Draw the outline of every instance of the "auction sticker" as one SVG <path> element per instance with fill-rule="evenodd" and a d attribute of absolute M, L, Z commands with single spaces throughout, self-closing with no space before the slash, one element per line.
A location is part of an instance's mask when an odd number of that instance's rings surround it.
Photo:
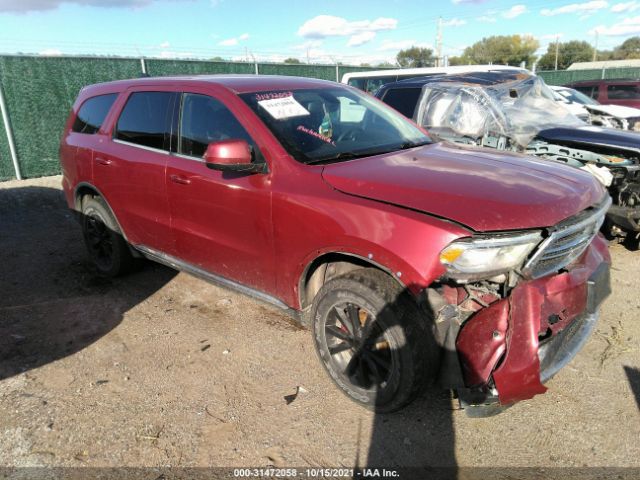
<path fill-rule="evenodd" d="M 288 97 L 277 98 L 258 101 L 257 103 L 267 111 L 274 119 L 278 120 L 309 115 L 309 112 L 292 96 L 286 96 Z"/>

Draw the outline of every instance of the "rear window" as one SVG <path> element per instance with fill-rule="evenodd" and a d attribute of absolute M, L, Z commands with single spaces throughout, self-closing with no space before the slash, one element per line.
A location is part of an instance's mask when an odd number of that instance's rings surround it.
<path fill-rule="evenodd" d="M 117 93 L 92 97 L 85 101 L 80 108 L 72 127 L 73 132 L 88 134 L 95 134 L 99 130 L 116 98 L 117 98 Z"/>
<path fill-rule="evenodd" d="M 169 151 L 172 129 L 172 113 L 173 101 L 177 94 L 172 92 L 134 92 L 130 96 L 117 122 L 114 138 L 141 146 Z"/>
<path fill-rule="evenodd" d="M 409 118 L 413 118 L 414 111 L 421 92 L 421 88 L 394 88 L 387 91 L 382 100 L 389 105 L 404 115 Z"/>
<path fill-rule="evenodd" d="M 640 88 L 638 85 L 628 84 L 623 85 L 607 85 L 607 95 L 610 100 L 640 100 Z"/>

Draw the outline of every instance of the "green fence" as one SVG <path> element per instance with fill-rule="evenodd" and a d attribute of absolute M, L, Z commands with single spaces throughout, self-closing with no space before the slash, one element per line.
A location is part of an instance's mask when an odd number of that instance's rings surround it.
<path fill-rule="evenodd" d="M 3 92 L 21 174 L 24 178 L 51 175 L 60 173 L 58 150 L 61 134 L 70 109 L 80 89 L 85 85 L 112 80 L 140 77 L 144 63 L 140 59 L 130 58 L 0 56 L 0 87 Z M 175 60 L 167 59 L 144 59 L 145 72 L 153 76 L 227 73 L 240 74 L 255 74 L 255 63 Z M 349 72 L 367 70 L 367 68 L 339 66 L 337 73 L 335 65 L 279 64 L 258 63 L 257 67 L 260 74 L 292 75 L 334 80 Z M 0 120 L 0 180 L 16 178 L 4 124 Z"/>
<path fill-rule="evenodd" d="M 547 84 L 552 85 L 564 85 L 573 82 L 585 80 L 606 79 L 640 79 L 640 68 L 632 68 L 614 68 L 604 69 L 582 70 L 573 70 L 545 71 L 537 72 L 538 75 L 544 79 Z"/>

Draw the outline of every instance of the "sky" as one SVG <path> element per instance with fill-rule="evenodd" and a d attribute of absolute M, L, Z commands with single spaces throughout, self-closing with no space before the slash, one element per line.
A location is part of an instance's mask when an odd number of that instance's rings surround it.
<path fill-rule="evenodd" d="M 584 40 L 603 49 L 610 49 L 631 36 L 640 34 L 640 0 L 618 1 L 595 0 L 573 3 L 569 1 L 441 0 L 437 1 L 401 0 L 325 0 L 319 1 L 267 0 L 0 0 L 0 53 L 69 54 L 87 54 L 181 58 L 219 58 L 239 60 L 278 61 L 293 57 L 313 63 L 375 64 L 384 61 L 394 62 L 397 51 L 413 45 L 435 49 L 439 18 L 441 18 L 443 55 L 460 55 L 464 48 L 487 36 L 520 34 L 533 35 L 541 44 L 540 53 L 545 51 L 548 44 L 557 41 Z"/>

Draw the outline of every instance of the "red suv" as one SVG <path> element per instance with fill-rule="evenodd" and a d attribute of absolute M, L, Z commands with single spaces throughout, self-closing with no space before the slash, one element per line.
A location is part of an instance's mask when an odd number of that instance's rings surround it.
<path fill-rule="evenodd" d="M 628 80 L 622 79 L 618 80 L 609 79 L 605 80 L 594 80 L 580 81 L 565 85 L 578 91 L 590 97 L 604 105 L 620 105 L 629 107 L 640 108 L 640 80 Z"/>
<path fill-rule="evenodd" d="M 67 204 L 78 213 L 89 252 L 101 274 L 113 276 L 127 271 L 136 257 L 143 256 L 266 301 L 310 324 L 319 358 L 336 385 L 353 400 L 382 412 L 401 409 L 431 380 L 455 391 L 470 414 L 484 415 L 547 390 L 543 384 L 577 353 L 594 327 L 599 305 L 609 292 L 609 257 L 606 243 L 598 231 L 611 200 L 592 175 L 565 166 L 512 154 L 432 142 L 426 133 L 394 110 L 355 88 L 319 80 L 270 76 L 209 76 L 177 78 L 148 78 L 95 85 L 82 89 L 68 120 L 60 148 Z"/>

